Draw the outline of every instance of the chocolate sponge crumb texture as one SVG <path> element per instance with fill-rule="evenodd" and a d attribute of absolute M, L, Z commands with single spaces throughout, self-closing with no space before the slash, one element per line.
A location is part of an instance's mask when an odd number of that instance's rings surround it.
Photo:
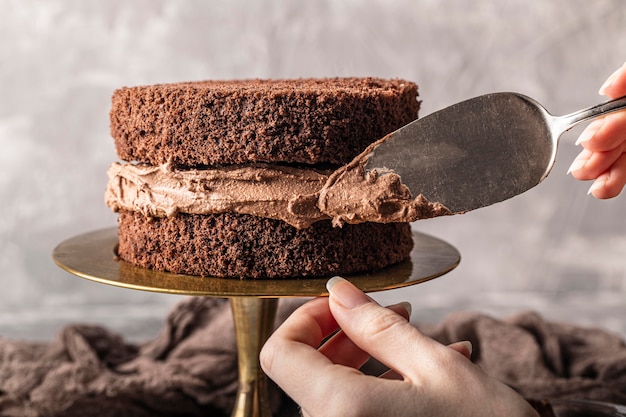
<path fill-rule="evenodd" d="M 139 168 L 171 176 L 185 191 L 186 204 L 178 204 L 180 191 L 162 195 L 160 209 L 146 209 L 153 198 L 148 186 L 126 187 L 130 177 L 112 176 L 107 193 L 107 204 L 119 212 L 118 255 L 122 260 L 142 267 L 184 274 L 223 278 L 246 279 L 317 277 L 373 271 L 407 259 L 413 246 L 410 224 L 405 222 L 344 224 L 333 225 L 330 219 L 321 217 L 302 223 L 286 221 L 283 212 L 295 210 L 292 198 L 281 200 L 281 196 L 290 194 L 292 189 L 305 196 L 309 186 L 314 188 L 335 169 L 349 162 L 372 143 L 418 117 L 417 85 L 406 80 L 369 78 L 328 78 L 320 79 L 203 81 L 122 88 L 114 92 L 110 114 L 111 132 L 119 158 L 129 170 Z M 192 180 L 180 183 L 189 171 L 219 175 L 210 185 Z M 211 210 L 187 212 L 183 207 L 197 200 L 213 202 Z M 249 201 L 261 201 L 266 208 L 262 211 L 247 208 L 255 206 Z M 273 171 L 276 187 L 288 187 L 278 191 L 264 173 Z M 233 188 L 233 181 L 222 178 L 222 171 L 236 178 L 237 188 Z M 122 193 L 125 201 L 135 201 L 130 207 L 117 204 Z"/>
<path fill-rule="evenodd" d="M 342 165 L 350 161 L 369 144 L 415 119 L 418 112 L 417 85 L 406 81 L 365 78 L 228 81 L 210 81 L 123 88 L 114 92 L 110 114 L 112 134 L 118 155 L 123 160 L 144 162 L 156 165 L 167 163 L 178 166 L 206 166 L 240 164 L 255 162 L 299 164 L 331 164 Z"/>

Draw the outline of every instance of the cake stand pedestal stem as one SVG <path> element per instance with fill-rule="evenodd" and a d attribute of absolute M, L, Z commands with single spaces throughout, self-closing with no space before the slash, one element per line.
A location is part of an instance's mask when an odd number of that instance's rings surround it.
<path fill-rule="evenodd" d="M 261 369 L 259 359 L 260 350 L 265 342 L 272 333 L 278 304 L 278 298 L 236 297 L 231 297 L 230 301 L 234 320 L 237 344 L 238 359 L 239 385 L 234 409 L 230 417 L 271 417 L 267 386 L 267 378 Z"/>

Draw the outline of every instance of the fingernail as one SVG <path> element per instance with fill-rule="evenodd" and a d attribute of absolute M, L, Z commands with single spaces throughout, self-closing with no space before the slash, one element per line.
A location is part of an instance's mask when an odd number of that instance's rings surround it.
<path fill-rule="evenodd" d="M 584 142 L 589 141 L 595 134 L 604 124 L 605 122 L 604 118 L 601 118 L 594 121 L 587 126 L 583 131 L 576 141 L 574 145 L 579 145 Z"/>
<path fill-rule="evenodd" d="M 568 169 L 567 174 L 569 174 L 574 171 L 576 171 L 580 169 L 586 164 L 587 160 L 581 159 L 577 159 L 575 160 L 574 160 Z"/>
<path fill-rule="evenodd" d="M 588 195 L 601 188 L 605 185 L 608 179 L 608 175 L 602 175 L 595 180 L 589 189 L 587 193 Z"/>
<path fill-rule="evenodd" d="M 622 70 L 623 72 L 625 65 L 626 67 L 626 62 L 624 65 L 611 74 L 607 80 L 604 83 L 599 90 L 599 94 L 602 95 L 607 95 L 606 91 L 613 83 Z"/>
<path fill-rule="evenodd" d="M 337 302 L 347 309 L 353 309 L 359 306 L 367 303 L 373 301 L 370 297 L 356 287 L 351 283 L 343 278 L 339 277 L 333 277 L 327 282 L 326 287 L 331 296 L 335 298 Z"/>
<path fill-rule="evenodd" d="M 469 341 L 462 341 L 459 343 L 463 344 L 468 351 L 469 352 L 468 356 L 472 357 L 471 356 L 473 350 L 473 346 L 471 342 Z"/>
<path fill-rule="evenodd" d="M 400 303 L 388 306 L 387 308 L 391 309 L 398 313 L 398 309 L 396 307 L 402 308 L 405 312 L 405 316 L 409 318 L 410 318 L 412 310 L 412 305 L 408 302 L 400 302 Z"/>
<path fill-rule="evenodd" d="M 411 303 L 407 302 L 402 302 L 398 304 L 400 306 L 406 310 L 408 317 L 410 317 L 412 312 L 412 307 Z"/>
<path fill-rule="evenodd" d="M 585 166 L 585 165 L 589 160 L 592 154 L 593 153 L 586 149 L 583 149 L 576 157 L 568 169 L 567 174 L 571 174 L 570 173 L 578 170 Z"/>

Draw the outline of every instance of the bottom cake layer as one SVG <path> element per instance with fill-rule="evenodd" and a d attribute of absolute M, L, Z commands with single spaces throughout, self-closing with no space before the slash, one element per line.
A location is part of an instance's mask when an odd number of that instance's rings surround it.
<path fill-rule="evenodd" d="M 318 222 L 306 229 L 297 229 L 282 221 L 241 214 L 198 215 L 180 214 L 165 218 L 147 217 L 140 213 L 121 210 L 119 214 L 119 240 L 118 255 L 122 260 L 141 267 L 184 274 L 214 277 L 244 279 L 269 279 L 299 277 L 321 277 L 378 270 L 408 258 L 413 246 L 410 223 L 365 223 L 333 228 L 330 221 Z"/>

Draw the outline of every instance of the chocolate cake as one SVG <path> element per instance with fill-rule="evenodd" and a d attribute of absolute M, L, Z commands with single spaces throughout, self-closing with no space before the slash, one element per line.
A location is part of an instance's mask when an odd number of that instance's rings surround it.
<path fill-rule="evenodd" d="M 113 93 L 111 114 L 111 131 L 119 158 L 127 162 L 112 164 L 106 198 L 108 206 L 119 213 L 119 257 L 124 261 L 147 268 L 201 276 L 246 279 L 328 276 L 376 270 L 408 258 L 413 245 L 410 223 L 360 221 L 351 225 L 349 215 L 336 219 L 317 209 L 316 198 L 335 169 L 347 164 L 370 144 L 416 118 L 419 106 L 416 84 L 407 81 L 370 78 L 329 78 L 321 79 L 207 81 L 122 88 Z"/>
<path fill-rule="evenodd" d="M 123 88 L 113 93 L 111 114 L 111 131 L 119 157 L 124 160 L 145 162 L 155 165 L 167 163 L 188 166 L 243 164 L 253 162 L 300 164 L 332 164 L 341 165 L 347 163 L 373 141 L 417 118 L 418 106 L 416 85 L 407 81 L 366 78 L 227 81 L 210 81 Z"/>

